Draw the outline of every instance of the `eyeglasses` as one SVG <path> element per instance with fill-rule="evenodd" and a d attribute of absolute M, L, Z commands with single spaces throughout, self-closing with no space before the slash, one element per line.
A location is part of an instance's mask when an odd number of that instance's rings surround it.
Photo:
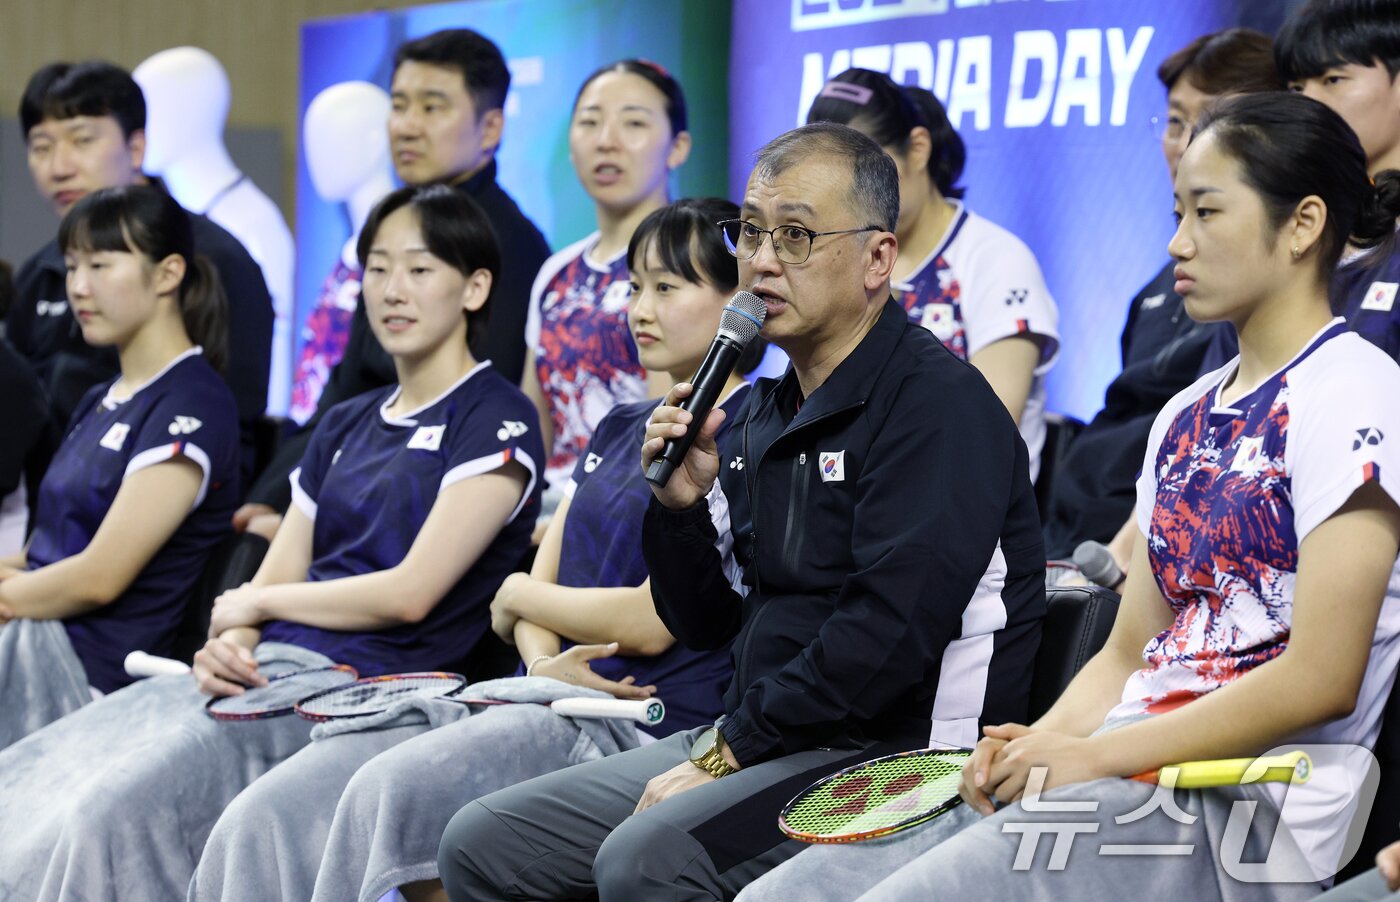
<path fill-rule="evenodd" d="M 1195 123 L 1188 122 L 1179 116 L 1172 114 L 1164 116 L 1153 116 L 1150 120 L 1150 126 L 1155 137 L 1161 142 L 1167 144 L 1176 144 L 1191 133 L 1195 126 Z"/>
<path fill-rule="evenodd" d="M 774 229 L 763 229 L 747 221 L 735 219 L 717 223 L 722 232 L 726 249 L 737 259 L 750 259 L 756 255 L 765 235 L 770 238 L 776 258 L 785 264 L 804 264 L 811 255 L 814 239 L 818 237 L 858 233 L 875 230 L 883 230 L 881 226 L 872 225 L 860 228 L 819 232 L 795 225 L 780 226 Z"/>

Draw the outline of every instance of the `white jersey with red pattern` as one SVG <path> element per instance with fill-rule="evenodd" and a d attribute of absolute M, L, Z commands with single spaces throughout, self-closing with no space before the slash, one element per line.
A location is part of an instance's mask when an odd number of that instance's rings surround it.
<path fill-rule="evenodd" d="M 526 347 L 534 352 L 536 372 L 551 413 L 554 439 L 545 476 L 550 487 L 563 488 L 601 418 L 617 405 L 646 399 L 646 374 L 639 361 L 626 319 L 629 294 L 625 252 L 601 264 L 589 257 L 600 236 L 597 232 L 551 256 L 543 265 L 534 283 L 526 329 Z"/>
<path fill-rule="evenodd" d="M 1058 313 L 1036 259 L 1028 247 L 1012 233 L 966 209 L 960 202 L 953 201 L 954 215 L 941 242 L 904 281 L 893 284 L 894 293 L 914 321 L 926 327 L 960 358 L 968 361 L 986 346 L 1005 338 L 1021 335 L 1038 339 L 1042 351 L 1020 421 L 1020 430 L 1028 448 L 1032 479 L 1036 477 L 1046 432 L 1044 377 L 1056 360 L 1059 344 L 1057 328 Z"/>
<path fill-rule="evenodd" d="M 1339 317 L 1318 333 L 1298 355 L 1254 389 L 1227 404 L 1220 400 L 1220 388 L 1236 371 L 1238 359 L 1198 380 L 1168 403 L 1154 424 L 1138 486 L 1137 521 L 1148 540 L 1152 573 L 1173 614 L 1173 623 L 1146 644 L 1143 668 L 1131 675 L 1108 723 L 1168 712 L 1226 685 L 1282 654 L 1289 644 L 1300 547 L 1312 530 L 1333 515 L 1363 485 L 1373 481 L 1400 503 L 1400 368 L 1383 352 L 1352 332 Z M 1291 741 L 1373 746 L 1400 657 L 1400 582 L 1393 570 L 1355 710 L 1348 716 L 1322 725 Z M 1320 875 L 1340 850 L 1346 809 L 1355 801 L 1355 770 L 1322 767 L 1307 785 L 1290 789 L 1288 827 Z"/>

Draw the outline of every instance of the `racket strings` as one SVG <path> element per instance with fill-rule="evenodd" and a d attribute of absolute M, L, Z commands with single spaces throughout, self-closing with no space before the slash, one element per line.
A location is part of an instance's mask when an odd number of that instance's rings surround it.
<path fill-rule="evenodd" d="M 959 752 L 942 755 L 921 754 L 895 757 L 862 767 L 812 788 L 806 796 L 795 801 L 784 817 L 785 827 L 794 832 L 816 837 L 860 833 L 895 826 L 911 818 L 922 816 L 957 797 L 962 768 L 969 755 Z"/>
<path fill-rule="evenodd" d="M 465 678 L 457 674 L 431 673 L 370 678 L 301 699 L 297 705 L 297 712 L 306 718 L 326 718 L 365 716 L 382 712 L 398 701 L 410 697 L 441 697 L 456 693 L 467 683 Z"/>

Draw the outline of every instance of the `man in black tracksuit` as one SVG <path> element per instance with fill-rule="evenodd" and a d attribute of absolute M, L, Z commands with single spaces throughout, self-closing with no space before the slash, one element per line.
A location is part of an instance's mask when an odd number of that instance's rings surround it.
<path fill-rule="evenodd" d="M 888 298 L 898 200 L 895 165 L 873 141 L 844 126 L 820 122 L 783 135 L 761 150 L 738 221 L 725 229 L 745 286 L 766 301 L 764 335 L 787 352 L 793 365 L 780 380 L 760 380 L 722 450 L 713 441 L 723 414 L 711 412 L 693 448 L 648 509 L 643 541 L 657 612 L 680 642 L 696 648 L 734 647 L 735 672 L 720 720 L 626 753 L 523 783 L 467 805 L 446 830 L 438 864 L 452 899 L 574 898 L 596 889 L 601 899 L 724 899 L 802 848 L 775 827 L 780 806 L 814 780 L 864 759 L 939 742 L 971 747 L 982 724 L 1023 719 L 1044 602 L 1044 559 L 1024 443 L 989 385 Z M 654 415 L 642 456 L 646 463 L 690 421 L 675 405 L 689 390 L 678 386 Z M 746 595 L 725 579 L 709 505 L 727 503 Z"/>

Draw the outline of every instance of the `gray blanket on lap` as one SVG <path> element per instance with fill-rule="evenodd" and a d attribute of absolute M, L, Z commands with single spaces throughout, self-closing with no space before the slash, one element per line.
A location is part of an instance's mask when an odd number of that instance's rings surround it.
<path fill-rule="evenodd" d="M 89 703 L 92 698 L 85 671 L 74 651 L 61 621 L 16 619 L 0 627 L 0 749 L 4 749 L 33 732 Z"/>
<path fill-rule="evenodd" d="M 203 709 L 206 701 L 188 675 L 145 679 L 95 702 L 0 751 L 0 899 L 136 902 L 179 898 L 184 894 L 208 833 L 224 807 L 243 787 L 309 742 L 310 724 L 295 716 L 236 723 L 214 721 Z M 313 667 L 328 663 L 324 656 L 291 646 L 265 643 L 257 649 L 258 660 L 293 658 Z"/>
<path fill-rule="evenodd" d="M 444 825 L 467 800 L 523 779 L 637 746 L 636 730 L 631 721 L 563 718 L 538 704 L 471 707 L 441 699 L 405 699 L 380 715 L 326 722 L 313 730 L 314 742 L 241 793 L 215 827 L 188 892 L 189 900 L 294 899 L 316 899 L 377 899 L 394 886 L 435 876 L 437 847 Z M 510 678 L 474 684 L 463 691 L 461 697 L 537 702 L 582 695 L 602 695 L 543 678 Z"/>

